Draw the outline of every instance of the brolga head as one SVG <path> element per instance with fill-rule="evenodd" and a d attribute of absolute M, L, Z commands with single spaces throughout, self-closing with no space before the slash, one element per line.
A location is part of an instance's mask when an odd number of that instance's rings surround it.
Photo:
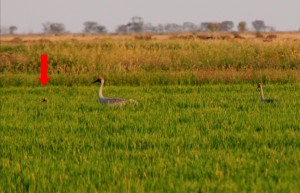
<path fill-rule="evenodd" d="M 258 83 L 258 88 L 262 88 L 262 83 Z"/>
<path fill-rule="evenodd" d="M 100 82 L 100 83 L 104 82 L 104 78 L 102 77 L 99 78 L 93 82 L 91 83 L 95 83 Z"/>

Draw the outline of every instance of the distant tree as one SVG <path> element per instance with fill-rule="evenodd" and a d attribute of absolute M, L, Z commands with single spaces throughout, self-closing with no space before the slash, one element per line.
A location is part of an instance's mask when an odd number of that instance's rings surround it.
<path fill-rule="evenodd" d="M 99 23 L 91 21 L 87 21 L 83 23 L 84 27 L 84 28 L 83 32 L 86 33 L 94 33 L 95 29 L 97 28 L 98 24 Z"/>
<path fill-rule="evenodd" d="M 153 33 L 160 34 L 164 33 L 164 26 L 161 24 L 160 24 L 156 26 L 155 26 L 150 23 L 148 23 L 144 25 L 143 30 L 144 32 Z"/>
<path fill-rule="evenodd" d="M 17 27 L 15 26 L 11 26 L 8 28 L 9 34 L 14 34 L 17 29 Z"/>
<path fill-rule="evenodd" d="M 142 18 L 143 17 L 141 17 L 136 16 L 131 18 L 131 22 L 130 22 L 125 25 L 119 25 L 116 30 L 116 33 L 122 33 L 120 34 L 131 33 L 139 33 L 144 31 L 144 22 Z"/>
<path fill-rule="evenodd" d="M 100 34 L 107 33 L 107 30 L 105 26 L 99 25 L 98 25 L 96 29 L 96 32 Z"/>
<path fill-rule="evenodd" d="M 266 25 L 265 25 L 264 21 L 260 20 L 256 20 L 252 22 L 252 24 L 256 32 L 260 32 L 265 30 L 266 29 Z"/>
<path fill-rule="evenodd" d="M 52 23 L 51 25 L 50 23 L 50 28 L 51 32 L 59 34 L 60 33 L 64 33 L 65 31 L 65 25 L 61 23 Z"/>
<path fill-rule="evenodd" d="M 160 24 L 157 26 L 157 33 L 161 34 L 165 33 L 165 30 L 164 25 Z"/>
<path fill-rule="evenodd" d="M 61 23 L 54 23 L 48 22 L 46 23 L 41 24 L 43 25 L 43 27 L 44 33 L 55 34 L 59 34 L 64 33 L 66 32 L 65 27 L 65 25 Z"/>
<path fill-rule="evenodd" d="M 234 28 L 234 23 L 231 21 L 224 21 L 220 23 L 219 26 L 219 31 L 225 31 L 226 32 L 232 30 L 233 26 Z"/>
<path fill-rule="evenodd" d="M 144 28 L 143 26 L 144 30 L 142 31 L 146 32 L 151 33 L 157 33 L 157 31 L 156 27 L 151 24 L 152 23 L 150 23 L 144 24 Z"/>
<path fill-rule="evenodd" d="M 182 26 L 183 29 L 182 30 L 186 32 L 194 32 L 198 30 L 198 29 L 197 25 L 191 22 L 184 22 Z"/>
<path fill-rule="evenodd" d="M 240 21 L 238 24 L 238 31 L 242 33 L 247 31 L 247 23 L 244 21 Z"/>
<path fill-rule="evenodd" d="M 105 26 L 100 25 L 99 26 L 97 22 L 89 21 L 83 23 L 84 27 L 84 28 L 83 32 L 86 33 L 106 33 L 107 31 Z"/>
<path fill-rule="evenodd" d="M 168 33 L 181 32 L 182 30 L 182 26 L 179 25 L 174 23 L 169 23 L 171 24 L 166 24 L 164 27 L 165 31 Z"/>
<path fill-rule="evenodd" d="M 144 22 L 142 18 L 143 17 L 134 16 L 136 17 L 132 17 L 132 22 L 127 24 L 130 28 L 131 33 L 132 32 L 139 33 L 143 31 Z"/>
<path fill-rule="evenodd" d="M 207 29 L 211 32 L 215 32 L 220 30 L 220 23 L 214 22 L 210 22 L 212 23 L 208 23 Z"/>
<path fill-rule="evenodd" d="M 116 30 L 116 33 L 119 34 L 125 34 L 129 33 L 128 30 L 128 25 L 119 25 Z"/>
<path fill-rule="evenodd" d="M 215 32 L 220 30 L 220 25 L 221 27 L 220 23 L 216 22 L 202 22 L 200 25 L 200 31 L 206 31 Z"/>
<path fill-rule="evenodd" d="M 202 22 L 200 25 L 200 31 L 208 31 L 208 24 L 210 23 L 206 22 Z"/>

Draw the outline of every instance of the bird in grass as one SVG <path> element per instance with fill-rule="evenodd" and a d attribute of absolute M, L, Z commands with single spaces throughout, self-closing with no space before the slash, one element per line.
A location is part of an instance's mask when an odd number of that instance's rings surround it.
<path fill-rule="evenodd" d="M 104 97 L 102 93 L 102 91 L 104 84 L 104 79 L 105 78 L 101 77 L 99 78 L 93 82 L 91 83 L 95 83 L 100 82 L 99 95 L 98 93 L 99 102 L 104 105 L 119 106 L 123 106 L 128 102 L 135 104 L 138 104 L 138 102 L 132 99 L 127 99 L 129 100 L 122 98 L 112 98 Z"/>
<path fill-rule="evenodd" d="M 260 83 L 259 82 L 258 87 L 260 90 L 260 98 L 261 102 L 268 103 L 274 103 L 278 101 L 275 99 L 265 99 L 264 96 L 262 83 Z"/>
<path fill-rule="evenodd" d="M 48 103 L 48 99 L 46 98 L 42 98 L 44 99 L 40 102 L 47 103 Z"/>

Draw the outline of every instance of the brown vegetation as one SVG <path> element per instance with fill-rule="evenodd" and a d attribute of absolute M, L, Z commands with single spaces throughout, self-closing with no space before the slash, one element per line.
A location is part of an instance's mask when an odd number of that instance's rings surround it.
<path fill-rule="evenodd" d="M 266 36 L 264 40 L 265 41 L 269 42 L 277 38 L 277 35 L 275 34 L 270 34 Z"/>
<path fill-rule="evenodd" d="M 262 39 L 266 37 L 261 33 L 259 32 L 257 33 L 256 33 L 255 37 L 257 38 L 261 38 Z"/>
<path fill-rule="evenodd" d="M 77 75 L 88 77 L 100 73 L 104 76 L 114 76 L 114 79 L 123 81 L 128 78 L 128 81 L 136 81 L 142 84 L 149 82 L 149 74 L 163 82 L 173 84 L 183 78 L 187 80 L 192 84 L 197 84 L 203 82 L 249 82 L 259 80 L 265 77 L 269 81 L 286 82 L 300 81 L 300 68 L 299 64 L 300 58 L 299 42 L 292 39 L 281 38 L 282 34 L 276 34 L 276 41 L 265 44 L 260 41 L 247 41 L 254 40 L 253 34 L 244 33 L 240 36 L 246 39 L 232 41 L 240 34 L 212 33 L 199 33 L 197 34 L 173 34 L 171 41 L 169 36 L 156 36 L 146 41 L 140 41 L 146 38 L 135 39 L 134 36 L 98 36 L 94 35 L 57 37 L 52 36 L 20 37 L 21 41 L 10 41 L 16 37 L 5 37 L 0 50 L 0 74 L 13 73 L 38 74 L 40 69 L 38 62 L 41 53 L 46 53 L 50 55 L 49 66 L 49 75 L 54 76 L 64 76 Z"/>
<path fill-rule="evenodd" d="M 152 39 L 152 35 L 148 33 L 142 33 L 134 35 L 134 39 L 139 40 L 151 40 Z"/>
<path fill-rule="evenodd" d="M 242 36 L 238 33 L 234 32 L 232 33 L 235 39 L 244 39 L 246 38 Z"/>
<path fill-rule="evenodd" d="M 20 43 L 24 41 L 19 37 L 15 37 L 11 40 L 9 41 L 12 43 Z"/>
<path fill-rule="evenodd" d="M 191 33 L 175 33 L 163 35 L 152 34 L 148 33 L 144 34 L 137 34 L 136 36 L 128 35 L 108 35 L 86 34 L 81 34 L 73 35 L 71 34 L 55 36 L 51 35 L 7 35 L 1 36 L 1 42 L 19 43 L 26 42 L 42 42 L 46 43 L 62 41 L 74 40 L 74 41 L 78 40 L 83 41 L 93 41 L 96 39 L 100 41 L 109 40 L 130 40 L 134 39 L 157 40 L 180 39 L 185 39 L 189 40 L 194 39 L 206 40 L 213 39 L 223 39 L 225 40 L 233 38 L 238 39 L 251 39 L 255 38 L 262 39 L 272 39 L 272 40 L 276 39 L 281 40 L 279 39 L 290 40 L 296 40 L 296 41 L 300 40 L 300 33 L 275 33 L 271 34 L 263 33 L 242 33 L 232 32 L 231 34 L 227 33 L 216 33 L 200 32 L 195 34 Z"/>
<path fill-rule="evenodd" d="M 204 40 L 214 39 L 212 35 L 204 34 L 197 34 L 197 36 L 195 36 L 199 39 Z"/>

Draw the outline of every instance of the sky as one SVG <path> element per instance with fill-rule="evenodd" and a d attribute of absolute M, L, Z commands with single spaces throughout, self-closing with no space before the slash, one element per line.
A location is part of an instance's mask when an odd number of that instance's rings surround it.
<path fill-rule="evenodd" d="M 154 25 L 171 23 L 182 24 L 185 22 L 192 22 L 198 25 L 203 22 L 213 22 L 232 21 L 237 25 L 239 21 L 246 21 L 249 28 L 252 27 L 251 22 L 255 20 L 263 20 L 267 26 L 272 26 L 278 31 L 295 31 L 300 29 L 300 0 L 84 0 L 0 0 L 0 26 L 7 27 L 14 25 L 18 28 L 17 33 L 39 33 L 43 31 L 42 23 L 51 22 L 63 23 L 68 31 L 75 33 L 81 33 L 84 27 L 83 24 L 86 21 L 94 21 L 101 25 L 105 26 L 109 32 L 114 32 L 118 25 L 127 24 L 133 16 L 143 17 L 144 23 L 151 23 Z"/>

